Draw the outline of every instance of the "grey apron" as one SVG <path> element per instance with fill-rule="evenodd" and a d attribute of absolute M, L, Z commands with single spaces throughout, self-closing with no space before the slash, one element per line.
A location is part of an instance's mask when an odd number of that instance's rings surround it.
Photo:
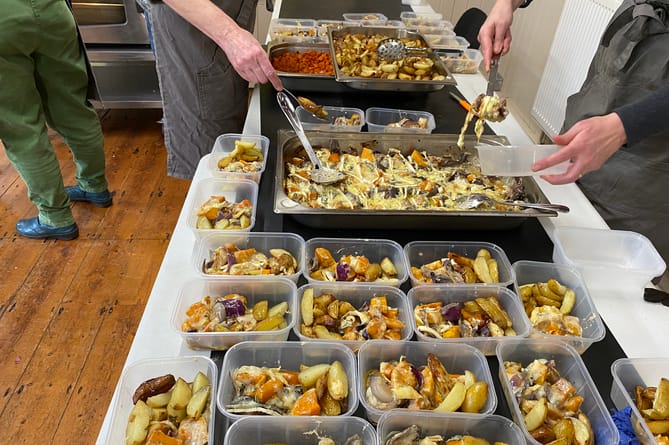
<path fill-rule="evenodd" d="M 669 82 L 669 0 L 644 1 L 625 0 L 608 25 L 592 62 L 586 79 L 580 91 L 568 99 L 563 132 L 577 122 L 588 117 L 607 114 L 618 107 L 639 100 Z M 612 229 L 636 231 L 643 234 L 651 240 L 665 261 L 669 264 L 669 168 L 669 132 L 646 138 L 632 146 L 622 146 L 599 170 L 586 174 L 578 183 L 584 193 Z"/>

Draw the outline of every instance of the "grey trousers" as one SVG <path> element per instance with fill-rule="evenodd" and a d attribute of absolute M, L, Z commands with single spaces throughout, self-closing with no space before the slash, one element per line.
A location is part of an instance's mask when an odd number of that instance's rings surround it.
<path fill-rule="evenodd" d="M 167 172 L 170 176 L 187 179 L 192 179 L 200 159 L 210 152 L 217 136 L 224 133 L 238 133 L 242 131 L 248 105 L 248 83 L 236 73 L 221 48 L 209 38 L 187 22 L 166 5 L 157 3 L 151 5 L 150 15 L 164 115 L 164 137 L 167 150 Z M 254 25 L 257 0 L 212 0 L 242 27 L 251 31 Z"/>

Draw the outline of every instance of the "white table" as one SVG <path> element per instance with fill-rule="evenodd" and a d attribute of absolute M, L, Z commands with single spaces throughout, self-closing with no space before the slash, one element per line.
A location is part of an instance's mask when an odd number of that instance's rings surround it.
<path fill-rule="evenodd" d="M 192 206 L 194 187 L 191 186 L 168 247 L 126 360 L 126 366 L 140 359 L 184 355 L 209 355 L 208 351 L 192 351 L 182 342 L 179 334 L 170 328 L 170 318 L 175 291 L 186 281 L 198 275 L 192 260 L 192 254 L 196 239 L 187 224 L 189 210 Z M 602 317 L 628 357 L 656 357 L 667 356 L 666 335 L 660 327 L 665 326 L 668 309 L 644 302 L 639 296 L 633 297 L 625 293 L 603 292 L 597 289 L 596 283 L 589 283 L 591 295 Z M 607 229 L 607 225 L 575 184 L 554 186 L 539 179 L 540 188 L 551 202 L 561 203 L 570 207 L 571 212 L 554 217 L 538 218 L 550 238 L 559 227 L 583 227 Z M 503 122 L 489 124 L 495 133 L 506 136 L 512 144 L 533 143 L 511 114 Z M 481 75 L 455 75 L 460 93 L 470 102 L 486 88 L 486 79 Z M 260 134 L 260 100 L 259 87 L 253 93 L 244 130 L 245 134 Z M 201 160 L 192 183 L 211 176 L 207 169 L 208 155 Z M 111 421 L 111 408 L 107 413 L 96 444 L 103 444 Z M 118 394 L 118 387 L 109 406 L 112 407 Z M 276 3 L 275 14 L 280 10 L 280 2 Z"/>

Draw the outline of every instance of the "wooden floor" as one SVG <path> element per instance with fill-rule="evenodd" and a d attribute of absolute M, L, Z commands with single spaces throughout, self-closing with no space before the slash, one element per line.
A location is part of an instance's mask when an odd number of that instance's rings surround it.
<path fill-rule="evenodd" d="M 101 115 L 104 133 L 108 180 L 114 196 L 114 205 L 103 210 L 83 202 L 72 205 L 81 236 L 75 241 L 43 241 L 21 238 L 14 232 L 17 219 L 36 216 L 36 210 L 26 196 L 26 188 L 8 161 L 4 149 L 0 149 L 0 325 L 0 443 L 33 444 L 93 444 L 97 436 L 189 186 L 189 181 L 166 177 L 166 155 L 162 139 L 159 110 L 111 110 Z M 69 151 L 58 136 L 53 135 L 52 140 L 58 155 L 66 184 L 73 184 L 74 167 Z"/>

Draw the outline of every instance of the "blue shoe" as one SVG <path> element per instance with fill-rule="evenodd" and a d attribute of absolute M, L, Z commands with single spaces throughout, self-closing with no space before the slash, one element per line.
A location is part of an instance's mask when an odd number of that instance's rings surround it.
<path fill-rule="evenodd" d="M 69 240 L 76 239 L 79 235 L 79 231 L 76 223 L 63 227 L 55 227 L 41 223 L 38 217 L 19 220 L 16 225 L 16 231 L 21 235 L 28 238 L 39 239 L 46 239 Z"/>
<path fill-rule="evenodd" d="M 82 190 L 78 184 L 73 186 L 66 186 L 65 190 L 71 201 L 89 202 L 98 207 L 104 208 L 112 205 L 112 194 L 107 190 L 100 192 L 89 192 Z"/>

